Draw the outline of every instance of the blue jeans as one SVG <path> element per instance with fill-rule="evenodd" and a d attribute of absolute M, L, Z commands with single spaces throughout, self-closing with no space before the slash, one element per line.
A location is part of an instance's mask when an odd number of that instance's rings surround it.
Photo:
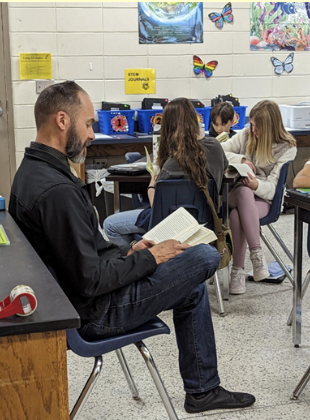
<path fill-rule="evenodd" d="M 209 245 L 199 245 L 190 248 L 174 258 L 159 266 L 153 275 L 116 290 L 110 293 L 110 304 L 104 314 L 97 320 L 89 324 L 82 329 L 82 335 L 88 340 L 122 334 L 136 328 L 151 319 L 164 310 L 173 309 L 173 316 L 179 353 L 179 366 L 181 375 L 183 379 L 185 392 L 196 393 L 207 391 L 218 386 L 220 381 L 217 370 L 217 360 L 214 334 L 207 290 L 205 280 L 211 277 L 219 265 L 220 257 L 215 248 Z"/>
<path fill-rule="evenodd" d="M 138 216 L 142 212 L 141 208 L 136 210 L 133 210 L 116 213 L 112 215 L 105 219 L 103 224 L 104 230 L 106 234 L 110 241 L 119 246 L 123 246 L 128 245 L 134 240 L 134 234 L 138 234 L 143 235 L 146 231 L 143 229 L 135 226 Z"/>

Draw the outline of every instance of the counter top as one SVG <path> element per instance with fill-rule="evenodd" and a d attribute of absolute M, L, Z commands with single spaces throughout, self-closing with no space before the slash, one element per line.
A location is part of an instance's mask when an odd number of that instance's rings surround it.
<path fill-rule="evenodd" d="M 36 311 L 31 316 L 23 317 L 15 315 L 11 317 L 0 320 L 0 336 L 16 335 L 76 328 L 80 327 L 80 319 L 78 314 L 64 293 L 19 228 L 7 211 L 0 211 L 0 223 L 4 228 L 11 244 L 7 246 L 0 246 L 0 300 L 4 300 L 15 286 L 22 284 L 30 286 L 33 290 L 36 296 L 38 304 Z"/>

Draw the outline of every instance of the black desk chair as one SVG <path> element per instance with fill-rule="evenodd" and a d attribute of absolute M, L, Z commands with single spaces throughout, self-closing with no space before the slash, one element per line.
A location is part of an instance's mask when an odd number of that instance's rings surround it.
<path fill-rule="evenodd" d="M 157 317 L 156 317 L 138 328 L 125 334 L 91 342 L 84 340 L 76 329 L 67 331 L 67 341 L 69 349 L 81 357 L 95 357 L 94 367 L 75 405 L 70 414 L 70 420 L 76 420 L 92 390 L 98 378 L 102 368 L 102 355 L 115 350 L 134 399 L 139 400 L 139 394 L 130 372 L 121 348 L 130 344 L 135 344 L 143 357 L 154 381 L 160 396 L 168 414 L 169 420 L 179 420 L 162 381 L 151 354 L 143 342 L 143 339 L 157 335 L 170 333 L 168 326 Z"/>

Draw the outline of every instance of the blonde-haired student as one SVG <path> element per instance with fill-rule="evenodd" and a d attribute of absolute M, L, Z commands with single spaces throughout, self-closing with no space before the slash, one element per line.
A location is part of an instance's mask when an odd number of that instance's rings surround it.
<path fill-rule="evenodd" d="M 293 188 L 310 188 L 310 158 L 305 164 L 302 170 L 298 172 L 296 176 L 293 181 Z"/>
<path fill-rule="evenodd" d="M 269 213 L 279 177 L 281 168 L 283 164 L 294 159 L 297 151 L 295 139 L 284 128 L 279 108 L 275 102 L 268 100 L 263 100 L 255 105 L 250 112 L 250 127 L 244 129 L 221 145 L 230 163 L 247 163 L 256 175 L 248 174 L 247 178 L 237 184 L 229 194 L 229 204 L 232 209 L 230 216 L 230 224 L 234 242 L 233 265 L 231 272 L 230 294 L 244 294 L 246 290 L 244 263 L 247 244 L 249 245 L 250 257 L 253 267 L 254 281 L 260 281 L 269 276 L 268 267 L 260 242 L 260 224 L 259 220 Z"/>

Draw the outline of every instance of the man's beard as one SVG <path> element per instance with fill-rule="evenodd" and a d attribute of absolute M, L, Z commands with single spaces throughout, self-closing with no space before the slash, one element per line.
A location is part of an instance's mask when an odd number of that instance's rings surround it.
<path fill-rule="evenodd" d="M 67 157 L 74 163 L 81 164 L 85 162 L 87 150 L 86 148 L 92 143 L 88 140 L 87 140 L 83 143 L 76 130 L 74 123 L 71 123 L 71 125 L 68 131 L 67 143 L 65 148 Z"/>

